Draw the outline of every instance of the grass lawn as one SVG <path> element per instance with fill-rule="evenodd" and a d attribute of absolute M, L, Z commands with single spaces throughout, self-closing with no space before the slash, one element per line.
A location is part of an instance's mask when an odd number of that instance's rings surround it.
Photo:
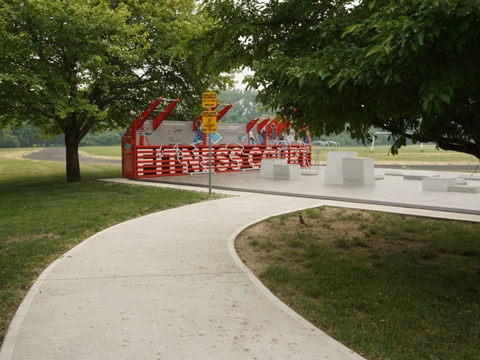
<path fill-rule="evenodd" d="M 372 152 L 370 147 L 361 146 L 351 147 L 334 147 L 327 149 L 320 149 L 320 161 L 324 164 L 327 158 L 328 151 L 357 151 L 359 157 L 368 157 L 374 159 L 375 164 L 447 164 L 470 165 L 475 165 L 479 163 L 479 160 L 473 156 L 451 151 L 437 150 L 433 144 L 424 144 L 422 148 L 420 145 L 409 145 L 400 149 L 398 155 L 391 155 L 389 151 L 390 146 L 375 146 Z M 315 157 L 317 153 L 317 148 L 312 149 L 313 161 L 315 161 Z"/>
<path fill-rule="evenodd" d="M 265 285 L 284 302 L 321 329 L 368 359 L 480 359 L 480 223 L 461 222 L 338 208 L 322 207 L 302 212 L 308 227 L 299 224 L 297 212 L 266 220 L 244 231 L 236 241 L 237 251 L 240 257 Z"/>
<path fill-rule="evenodd" d="M 237 240 L 239 255 L 264 283 L 287 304 L 323 330 L 369 359 L 480 359 L 480 224 L 432 219 L 365 211 L 321 207 L 302 212 L 309 227 L 299 225 L 297 212 L 267 220 L 246 230 Z M 0 149 L 0 313 L 0 343 L 15 311 L 32 283 L 46 266 L 68 250 L 96 232 L 120 222 L 149 213 L 208 199 L 208 194 L 204 193 L 115 184 L 96 181 L 100 178 L 120 177 L 120 166 L 82 164 L 82 183 L 66 184 L 64 164 L 21 159 L 21 155 L 33 149 Z M 412 147 L 408 160 L 389 156 L 396 161 L 436 163 L 477 163 L 467 156 L 424 148 L 421 154 Z M 121 157 L 119 147 L 86 147 L 79 149 L 89 156 Z M 374 157 L 376 162 L 388 153 L 387 147 L 376 147 L 372 154 L 369 148 L 338 148 L 345 151 L 358 151 L 360 156 Z"/>
<path fill-rule="evenodd" d="M 67 184 L 65 178 L 65 165 L 60 163 L 36 161 L 21 159 L 21 155 L 31 151 L 31 149 L 0 149 L 0 339 L 1 343 L 13 315 L 32 283 L 45 268 L 54 260 L 74 246 L 100 230 L 132 218 L 167 209 L 210 199 L 206 193 L 108 183 L 96 180 L 100 178 L 120 177 L 120 167 L 111 165 L 82 165 L 82 182 Z"/>

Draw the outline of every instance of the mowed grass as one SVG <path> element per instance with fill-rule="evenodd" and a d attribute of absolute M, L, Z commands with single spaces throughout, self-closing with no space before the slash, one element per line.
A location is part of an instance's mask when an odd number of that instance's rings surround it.
<path fill-rule="evenodd" d="M 50 263 L 67 251 L 96 232 L 121 222 L 154 212 L 210 199 L 207 193 L 117 184 L 96 180 L 100 178 L 120 177 L 120 166 L 108 165 L 82 165 L 82 183 L 66 183 L 64 163 L 47 162 L 22 159 L 21 155 L 33 149 L 0 149 L 0 344 L 15 312 L 27 291 L 38 276 Z"/>
<path fill-rule="evenodd" d="M 444 164 L 475 165 L 479 163 L 478 159 L 471 155 L 451 151 L 437 150 L 434 144 L 425 144 L 422 146 L 416 144 L 414 145 L 408 145 L 400 149 L 398 155 L 394 155 L 390 154 L 390 147 L 385 145 L 381 146 L 374 146 L 373 152 L 371 147 L 360 146 L 350 147 L 339 146 L 341 147 L 332 147 L 325 149 L 320 149 L 320 160 L 324 165 L 327 158 L 328 151 L 357 151 L 359 157 L 366 157 L 373 158 L 376 164 Z M 315 161 L 315 157 L 317 153 L 317 148 L 312 148 L 313 161 Z"/>
<path fill-rule="evenodd" d="M 291 307 L 321 329 L 368 359 L 480 359 L 480 223 L 442 220 L 351 209 L 322 207 L 302 212 L 308 227 L 299 224 L 297 212 L 269 219 L 246 230 L 237 240 L 237 250 L 240 256 L 270 290 Z"/>

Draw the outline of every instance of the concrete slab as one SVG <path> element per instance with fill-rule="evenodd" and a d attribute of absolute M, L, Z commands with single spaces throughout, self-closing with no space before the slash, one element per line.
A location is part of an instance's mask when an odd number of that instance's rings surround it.
<path fill-rule="evenodd" d="M 465 214 L 472 214 L 475 220 L 480 213 L 480 205 L 474 196 L 466 194 L 447 192 L 422 192 L 422 181 L 405 181 L 401 176 L 387 176 L 384 181 L 378 181 L 374 187 L 356 187 L 332 186 L 324 184 L 325 169 L 319 169 L 319 176 L 303 176 L 300 181 L 286 182 L 260 178 L 258 170 L 242 173 L 221 173 L 212 178 L 213 191 L 221 192 L 269 194 L 274 195 L 286 195 L 293 198 L 302 197 L 346 203 L 350 206 L 357 203 L 364 207 L 368 204 L 394 206 L 412 211 L 412 209 L 434 209 L 440 211 L 446 211 L 455 217 L 456 213 Z M 141 181 L 142 185 L 175 187 L 208 191 L 208 177 L 204 176 L 193 177 L 185 176 L 169 177 L 153 180 Z M 462 173 L 440 172 L 430 173 L 434 175 L 458 176 Z M 429 175 L 426 171 L 418 171 L 421 176 Z M 129 180 L 118 179 L 121 183 Z M 381 174 L 382 170 L 376 169 L 377 173 Z M 138 183 L 139 181 L 132 181 L 132 183 Z M 415 170 L 408 173 L 414 174 Z"/>
<path fill-rule="evenodd" d="M 448 191 L 454 192 L 467 193 L 480 193 L 480 186 L 466 185 L 454 185 L 448 187 Z"/>
<path fill-rule="evenodd" d="M 456 177 L 447 177 L 433 176 L 431 177 L 427 177 L 423 178 L 422 185 L 422 189 L 426 191 L 448 191 L 449 187 L 451 186 L 455 186 L 456 184 Z"/>
<path fill-rule="evenodd" d="M 422 180 L 427 177 L 438 177 L 438 175 L 425 173 L 410 173 L 408 174 L 404 174 L 403 179 L 406 180 Z"/>
<path fill-rule="evenodd" d="M 375 182 L 374 163 L 372 158 L 346 157 L 342 159 L 343 171 L 343 185 L 350 186 L 375 186 Z"/>
<path fill-rule="evenodd" d="M 458 177 L 465 179 L 465 180 L 480 181 L 480 174 L 462 174 Z"/>
<path fill-rule="evenodd" d="M 301 176 L 301 169 L 300 165 L 296 164 L 273 164 L 274 179 L 279 180 L 300 180 Z"/>
<path fill-rule="evenodd" d="M 387 170 L 386 172 L 385 170 L 385 175 L 390 176 L 402 176 L 403 178 L 404 174 L 402 171 L 396 170 Z"/>
<path fill-rule="evenodd" d="M 314 176 L 319 175 L 319 170 L 315 169 L 302 169 L 301 171 L 301 175 L 303 175 Z"/>
<path fill-rule="evenodd" d="M 324 181 L 325 184 L 330 185 L 343 185 L 344 181 L 343 174 L 343 158 L 352 158 L 357 157 L 358 153 L 349 151 L 331 151 L 327 153 L 326 171 Z"/>
<path fill-rule="evenodd" d="M 260 177 L 263 178 L 268 178 L 273 179 L 274 177 L 274 165 L 277 164 L 283 165 L 287 165 L 287 159 L 262 159 L 261 162 L 260 173 Z"/>

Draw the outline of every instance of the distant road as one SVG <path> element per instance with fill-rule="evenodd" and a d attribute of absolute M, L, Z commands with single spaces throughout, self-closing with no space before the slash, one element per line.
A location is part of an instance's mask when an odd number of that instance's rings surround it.
<path fill-rule="evenodd" d="M 24 158 L 46 161 L 62 162 L 66 162 L 66 149 L 63 147 L 48 147 L 39 151 L 34 151 L 33 147 L 32 152 L 24 156 Z M 79 155 L 79 159 L 80 163 L 86 163 L 109 164 L 121 164 L 121 159 L 104 158 L 90 157 L 86 157 Z"/>
<path fill-rule="evenodd" d="M 480 171 L 480 166 L 474 165 L 462 165 L 440 164 L 416 164 L 412 165 L 396 164 L 377 165 L 376 163 L 375 168 L 400 169 L 436 171 L 447 171 L 470 172 Z M 47 161 L 66 162 L 65 147 L 49 147 L 44 149 L 30 153 L 24 156 L 26 158 L 37 160 Z M 80 155 L 79 157 L 80 163 L 114 164 L 121 165 L 121 159 L 86 157 Z"/>

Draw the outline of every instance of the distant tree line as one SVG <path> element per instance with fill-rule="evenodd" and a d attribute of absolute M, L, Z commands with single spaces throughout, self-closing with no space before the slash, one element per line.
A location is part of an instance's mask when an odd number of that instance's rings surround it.
<path fill-rule="evenodd" d="M 62 135 L 51 138 L 42 138 L 35 127 L 30 125 L 27 125 L 21 128 L 14 128 L 8 127 L 4 129 L 0 129 L 0 148 L 40 147 L 48 147 L 65 146 L 64 139 Z M 120 146 L 122 134 L 126 131 L 122 130 L 120 131 L 110 130 L 112 131 L 98 132 L 91 132 L 84 137 L 80 143 L 80 146 Z"/>
<path fill-rule="evenodd" d="M 218 97 L 221 103 L 230 103 L 235 104 L 222 120 L 223 122 L 238 123 L 246 123 L 258 116 L 268 116 L 273 118 L 276 115 L 272 112 L 267 112 L 263 110 L 261 104 L 257 104 L 255 100 L 257 92 L 252 90 L 229 89 L 221 92 Z M 0 129 L 0 148 L 37 147 L 45 147 L 64 146 L 64 140 L 62 135 L 51 138 L 42 138 L 33 125 L 26 125 L 20 128 L 8 127 L 4 129 Z M 121 138 L 125 130 L 112 130 L 103 132 L 90 132 L 80 141 L 80 146 L 120 146 L 121 142 Z M 317 138 L 314 140 L 333 141 L 337 142 L 344 146 L 356 146 L 361 145 L 359 141 L 352 139 L 348 133 L 345 131 L 338 134 L 334 134 Z M 379 135 L 375 141 L 375 145 L 390 145 L 394 142 L 386 135 Z M 375 130 L 370 131 L 373 134 Z"/>
<path fill-rule="evenodd" d="M 62 136 L 58 136 L 51 139 L 43 139 L 39 137 L 34 127 L 28 126 L 18 129 L 6 129 L 0 130 L 0 148 L 40 147 L 51 147 L 64 146 L 64 141 Z M 121 138 L 124 132 L 123 130 L 120 131 L 108 131 L 101 133 L 88 133 L 82 141 L 79 146 L 120 146 L 121 142 Z M 347 132 L 343 132 L 337 135 L 326 136 L 318 138 L 314 138 L 314 140 L 333 141 L 340 143 L 343 146 L 358 146 L 362 144 L 356 140 L 352 139 Z M 375 145 L 391 145 L 393 140 L 389 141 L 387 135 L 380 135 L 375 141 Z M 233 123 L 245 123 L 243 115 L 238 122 L 234 115 L 227 120 Z"/>

